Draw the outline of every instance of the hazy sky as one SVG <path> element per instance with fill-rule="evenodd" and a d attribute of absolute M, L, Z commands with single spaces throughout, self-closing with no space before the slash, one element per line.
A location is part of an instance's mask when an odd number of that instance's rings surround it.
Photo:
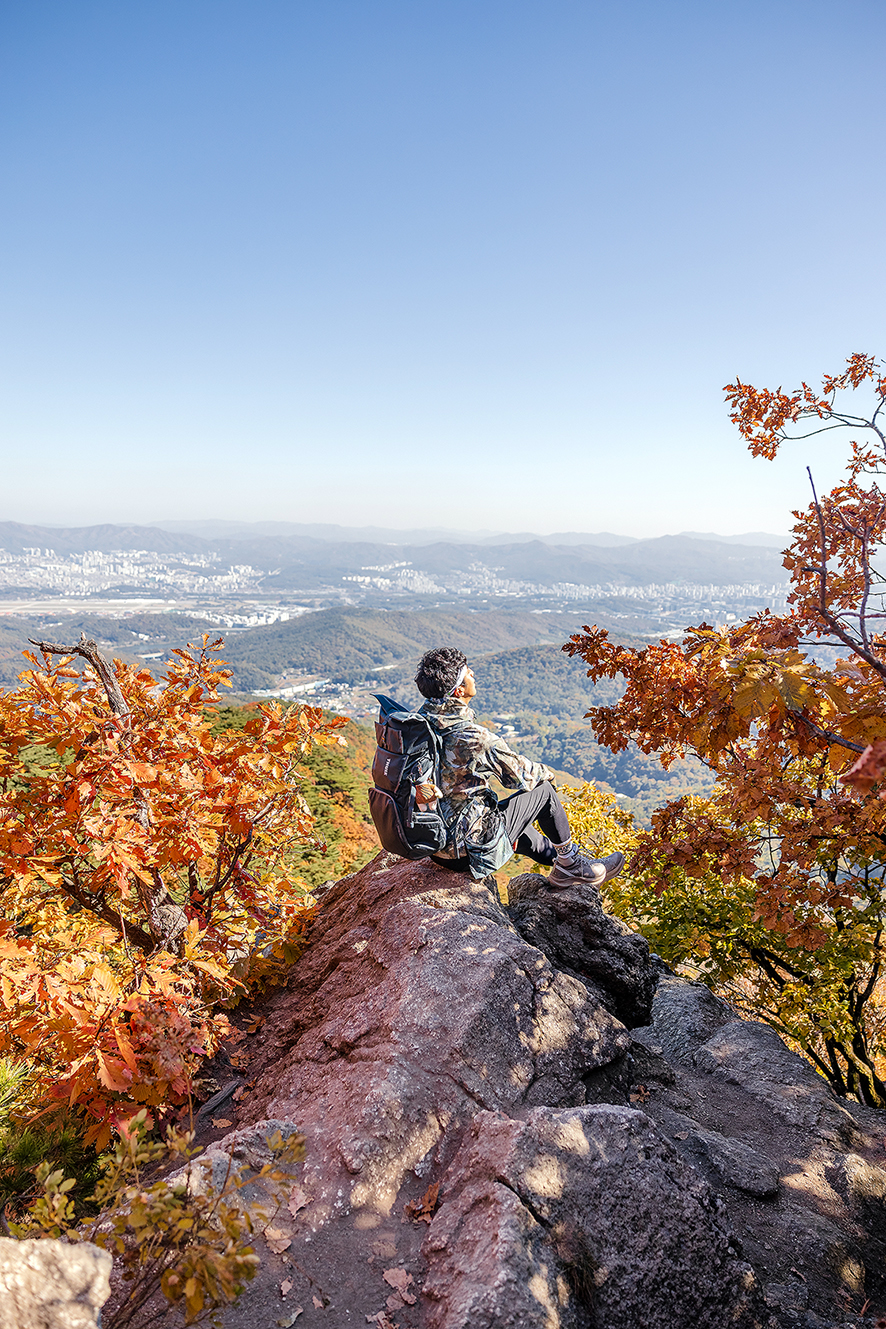
<path fill-rule="evenodd" d="M 30 0 L 0 6 L 0 301 L 0 401 L 5 492 L 0 519 L 61 524 L 209 517 L 520 530 L 610 530 L 635 536 L 698 530 L 787 530 L 790 508 L 806 501 L 804 465 L 812 459 L 821 486 L 836 478 L 841 448 L 799 445 L 776 465 L 750 459 L 724 412 L 721 387 L 734 376 L 774 387 L 835 370 L 852 350 L 884 352 L 884 64 L 886 8 L 881 0 L 621 0 L 108 0 Z"/>

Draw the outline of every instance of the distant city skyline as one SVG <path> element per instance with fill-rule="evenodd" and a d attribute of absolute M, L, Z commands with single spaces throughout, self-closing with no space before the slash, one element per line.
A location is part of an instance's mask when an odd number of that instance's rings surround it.
<path fill-rule="evenodd" d="M 345 532 L 342 539 L 306 539 L 295 529 L 269 536 L 253 527 L 210 541 L 191 532 L 139 526 L 42 527 L 2 522 L 0 526 L 0 614 L 5 620 L 88 613 L 122 618 L 146 613 L 183 614 L 236 628 L 266 626 L 327 608 L 358 605 L 400 609 L 521 607 L 546 616 L 573 607 L 580 615 L 647 632 L 680 633 L 689 621 L 733 621 L 764 608 L 783 609 L 789 586 L 776 548 L 681 537 L 636 541 L 589 535 L 564 544 L 506 537 L 473 543 L 439 540 L 399 544 L 381 539 L 395 531 Z M 151 641 L 149 626 L 134 628 L 138 641 Z"/>
<path fill-rule="evenodd" d="M 597 0 L 453 0 L 441 7 L 401 0 L 195 0 L 122 6 L 110 0 L 44 0 L 0 12 L 0 142 L 4 158 L 0 287 L 0 445 L 6 485 L 0 518 L 39 525 L 237 520 L 478 531 L 607 532 L 636 539 L 694 530 L 785 532 L 808 497 L 807 463 L 823 491 L 839 478 L 845 446 L 828 438 L 791 446 L 773 463 L 752 459 L 727 416 L 721 388 L 736 378 L 771 387 L 818 380 L 856 350 L 882 354 L 884 177 L 875 164 L 885 130 L 879 62 L 886 38 L 886 9 L 874 0 L 748 0 L 729 6 L 694 0 L 612 6 Z"/>

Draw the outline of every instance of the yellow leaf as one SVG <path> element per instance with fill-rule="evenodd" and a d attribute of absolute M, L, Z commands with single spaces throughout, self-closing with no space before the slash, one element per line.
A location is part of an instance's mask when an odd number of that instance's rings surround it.
<path fill-rule="evenodd" d="M 120 1092 L 129 1089 L 130 1078 L 127 1074 L 125 1064 L 110 1057 L 97 1050 L 96 1055 L 99 1072 L 99 1077 L 102 1083 L 106 1088 Z"/>
<path fill-rule="evenodd" d="M 799 710 L 806 706 L 814 694 L 808 683 L 800 676 L 799 671 L 788 670 L 783 673 L 778 681 L 778 691 L 787 709 L 794 710 Z"/>

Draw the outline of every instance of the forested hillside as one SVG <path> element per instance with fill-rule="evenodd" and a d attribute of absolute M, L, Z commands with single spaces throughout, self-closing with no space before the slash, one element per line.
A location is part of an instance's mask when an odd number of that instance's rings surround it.
<path fill-rule="evenodd" d="M 634 747 L 616 755 L 596 743 L 585 714 L 593 706 L 614 704 L 622 694 L 621 682 L 610 679 L 591 684 L 581 661 L 565 656 L 559 645 L 581 626 L 575 615 L 501 610 L 493 611 L 443 610 L 387 612 L 349 607 L 317 612 L 274 625 L 227 633 L 223 653 L 234 669 L 234 684 L 244 700 L 252 689 L 276 686 L 282 674 L 319 674 L 350 683 L 369 679 L 373 686 L 413 706 L 422 702 L 412 681 L 418 658 L 429 645 L 450 642 L 464 650 L 474 665 L 479 691 L 475 710 L 484 721 L 502 726 L 506 739 L 523 752 L 577 778 L 594 781 L 625 800 L 625 806 L 645 821 L 658 804 L 683 792 L 699 792 L 711 783 L 704 768 L 696 761 L 676 763 L 669 771 Z M 166 657 L 172 649 L 223 631 L 200 617 L 145 612 L 122 620 L 86 615 L 54 624 L 14 618 L 0 620 L 0 682 L 11 687 L 26 663 L 21 654 L 32 635 L 58 635 L 73 642 L 84 632 L 128 662 L 157 655 Z M 372 745 L 371 722 L 367 726 L 348 725 L 350 741 Z M 324 881 L 332 869 L 311 858 L 309 880 Z"/>
<path fill-rule="evenodd" d="M 9 687 L 14 687 L 18 675 L 26 665 L 21 652 L 26 648 L 28 635 L 34 635 L 32 625 L 21 619 L 5 615 L 0 621 L 0 684 Z"/>
<path fill-rule="evenodd" d="M 26 664 L 22 657 L 30 637 L 59 635 L 63 641 L 76 640 L 82 631 L 126 659 L 166 652 L 206 633 L 225 635 L 224 656 L 234 670 L 234 687 L 245 693 L 257 688 L 272 688 L 285 671 L 323 674 L 348 683 L 365 678 L 381 665 L 416 660 L 432 643 L 451 642 L 472 656 L 516 646 L 546 641 L 559 644 L 581 628 L 586 617 L 580 612 L 535 613 L 517 610 L 476 611 L 457 609 L 387 611 L 347 607 L 317 611 L 267 626 L 235 631 L 221 629 L 199 616 L 148 612 L 117 619 L 96 614 L 67 615 L 62 619 L 10 616 L 0 620 L 0 680 L 9 687 Z"/>
<path fill-rule="evenodd" d="M 199 642 L 204 632 L 218 636 L 218 627 L 197 615 L 147 612 L 129 615 L 123 619 L 96 614 L 67 614 L 64 618 L 4 616 L 0 620 L 0 686 L 15 687 L 21 670 L 29 667 L 22 653 L 30 648 L 28 639 L 41 637 L 58 638 L 66 643 L 76 641 L 82 633 L 98 641 L 109 653 L 131 662 L 147 657 L 166 656 L 172 649 L 185 646 L 188 641 Z"/>
<path fill-rule="evenodd" d="M 537 614 L 527 611 L 466 611 L 462 610 L 384 611 L 348 607 L 317 612 L 293 620 L 232 635 L 226 640 L 225 655 L 235 671 L 235 684 L 244 689 L 271 687 L 285 670 L 325 674 L 337 680 L 352 682 L 368 677 L 380 666 L 415 661 L 433 644 L 449 643 L 474 656 L 517 645 L 564 640 L 578 628 L 581 615 L 563 613 Z"/>

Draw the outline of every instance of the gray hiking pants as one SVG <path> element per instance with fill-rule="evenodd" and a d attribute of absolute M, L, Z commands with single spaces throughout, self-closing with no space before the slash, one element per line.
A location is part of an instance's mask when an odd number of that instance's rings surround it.
<path fill-rule="evenodd" d="M 550 865 L 556 859 L 555 843 L 564 843 L 570 839 L 571 833 L 566 813 L 552 784 L 546 781 L 527 792 L 518 792 L 499 802 L 499 809 L 509 838 L 517 854 L 527 856 L 539 864 Z"/>

